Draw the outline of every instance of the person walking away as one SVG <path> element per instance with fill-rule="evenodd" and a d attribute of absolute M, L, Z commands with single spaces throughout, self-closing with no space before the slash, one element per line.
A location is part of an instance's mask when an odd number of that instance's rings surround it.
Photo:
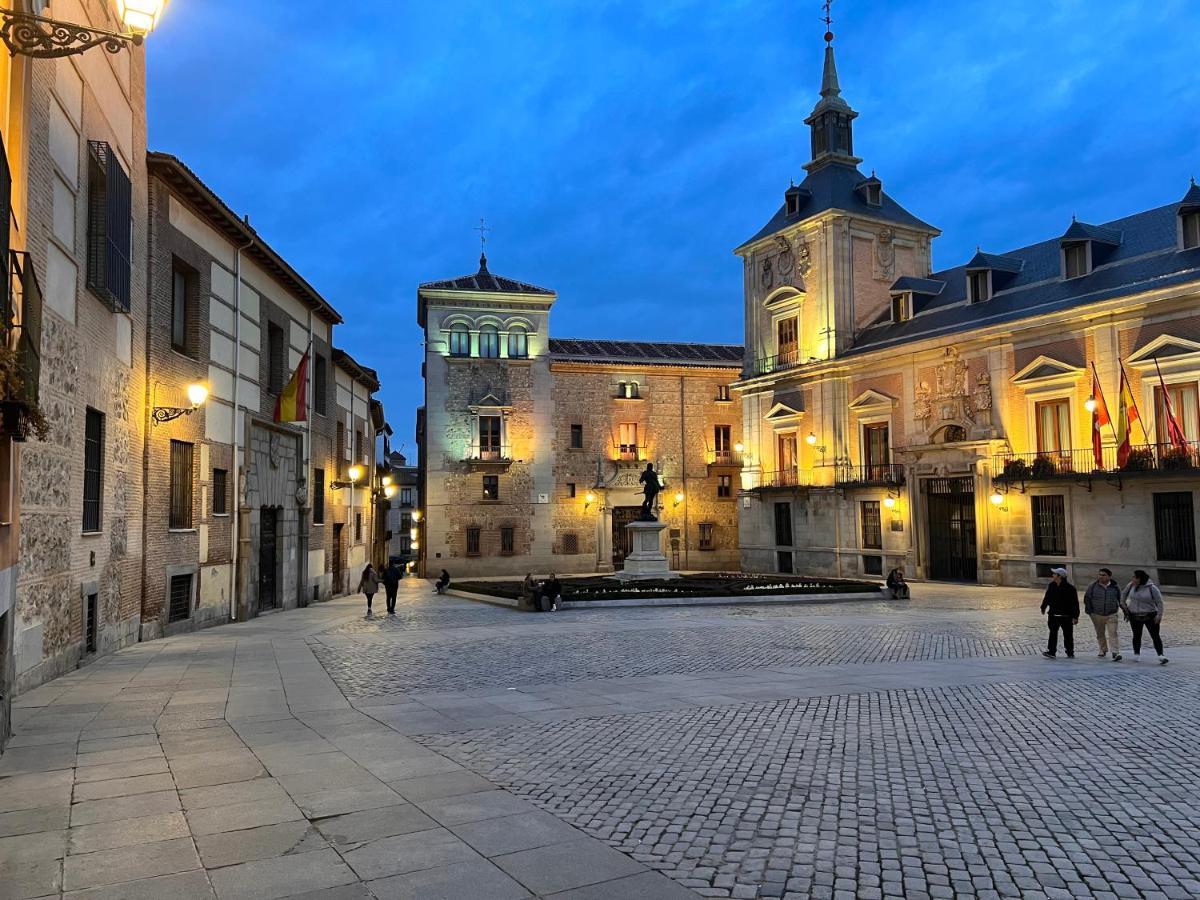
<path fill-rule="evenodd" d="M 390 561 L 383 573 L 383 580 L 385 591 L 387 607 L 387 614 L 394 615 L 395 611 L 399 583 L 402 577 L 402 572 L 394 561 Z"/>
<path fill-rule="evenodd" d="M 1062 631 L 1064 648 L 1068 658 L 1074 658 L 1073 626 L 1077 624 L 1080 611 L 1077 590 L 1068 580 L 1067 570 L 1061 567 L 1052 569 L 1052 578 L 1047 587 L 1041 606 L 1041 612 L 1049 613 L 1047 622 L 1049 630 L 1048 645 L 1042 656 L 1051 659 L 1055 658 L 1057 653 L 1058 633 Z"/>
<path fill-rule="evenodd" d="M 904 578 L 903 571 L 899 568 L 894 568 L 889 573 L 886 580 L 886 585 L 892 592 L 893 599 L 901 599 L 905 600 L 910 599 L 910 590 Z"/>
<path fill-rule="evenodd" d="M 365 594 L 367 602 L 367 615 L 369 618 L 372 614 L 373 595 L 378 591 L 379 583 L 379 576 L 371 563 L 368 563 L 362 574 L 358 587 L 358 591 Z"/>
<path fill-rule="evenodd" d="M 1160 627 L 1164 611 L 1164 605 L 1161 592 L 1145 571 L 1140 569 L 1134 571 L 1134 577 L 1121 594 L 1121 606 L 1132 628 L 1132 637 L 1134 660 L 1138 660 L 1140 654 L 1143 628 L 1149 631 L 1160 664 L 1166 665 L 1169 661 L 1164 655 L 1164 648 L 1160 633 Z"/>
<path fill-rule="evenodd" d="M 435 584 L 435 593 L 440 594 L 444 594 L 450 583 L 450 576 L 447 569 L 443 569 L 438 580 Z"/>
<path fill-rule="evenodd" d="M 1084 597 L 1084 610 L 1093 622 L 1099 647 L 1098 657 L 1103 658 L 1111 651 L 1113 661 L 1120 661 L 1122 657 L 1119 648 L 1119 641 L 1117 615 L 1120 610 L 1121 593 L 1112 577 L 1111 569 L 1100 567 L 1096 580 L 1086 589 Z"/>

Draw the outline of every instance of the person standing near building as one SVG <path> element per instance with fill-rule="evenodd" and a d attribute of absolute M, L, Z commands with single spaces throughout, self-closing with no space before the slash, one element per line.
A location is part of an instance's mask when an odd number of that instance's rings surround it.
<path fill-rule="evenodd" d="M 1091 619 L 1095 628 L 1099 649 L 1098 658 L 1104 658 L 1110 650 L 1113 660 L 1118 661 L 1122 659 L 1119 647 L 1119 641 L 1117 615 L 1121 605 L 1121 593 L 1112 577 L 1111 569 L 1103 567 L 1099 569 L 1097 579 L 1086 589 L 1084 597 L 1084 609 Z"/>
<path fill-rule="evenodd" d="M 1049 636 L 1047 650 L 1043 652 L 1044 657 L 1052 659 L 1056 657 L 1059 630 L 1063 635 L 1063 644 L 1068 658 L 1074 658 L 1073 626 L 1077 624 L 1080 611 L 1077 590 L 1069 581 L 1067 570 L 1061 567 L 1052 569 L 1051 581 L 1047 587 L 1041 606 L 1042 613 L 1049 612 L 1048 619 Z"/>
<path fill-rule="evenodd" d="M 1161 592 L 1145 570 L 1134 570 L 1134 577 L 1121 594 L 1121 606 L 1132 628 L 1133 634 L 1132 639 L 1135 661 L 1139 659 L 1143 627 L 1149 631 L 1160 664 L 1167 664 L 1169 660 L 1164 656 L 1164 648 L 1160 633 L 1160 627 L 1164 611 L 1164 604 Z"/>
<path fill-rule="evenodd" d="M 379 583 L 379 577 L 373 565 L 369 561 L 360 578 L 358 590 L 366 596 L 367 604 L 367 616 L 372 616 L 372 606 L 374 594 L 378 591 Z"/>
<path fill-rule="evenodd" d="M 394 561 L 389 561 L 387 568 L 383 571 L 383 579 L 387 608 L 387 614 L 394 616 L 399 583 L 404 575 Z"/>

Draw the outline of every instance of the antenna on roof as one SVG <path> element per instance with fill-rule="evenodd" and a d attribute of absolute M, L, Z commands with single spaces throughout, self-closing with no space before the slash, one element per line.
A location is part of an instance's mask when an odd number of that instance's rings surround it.
<path fill-rule="evenodd" d="M 824 38 L 827 44 L 831 44 L 834 38 L 834 35 L 831 29 L 832 22 L 831 13 L 831 8 L 833 0 L 824 0 L 823 7 L 824 14 L 822 20 L 826 27 Z"/>

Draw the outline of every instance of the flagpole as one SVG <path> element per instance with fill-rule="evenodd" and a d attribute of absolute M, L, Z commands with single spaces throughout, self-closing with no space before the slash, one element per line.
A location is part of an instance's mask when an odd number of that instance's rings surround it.
<path fill-rule="evenodd" d="M 1124 367 L 1123 362 L 1119 362 L 1121 373 L 1129 387 L 1129 396 L 1135 412 L 1137 420 L 1143 432 L 1143 437 L 1148 440 L 1149 436 L 1136 401 L 1136 398 L 1132 389 L 1132 384 Z"/>
<path fill-rule="evenodd" d="M 1118 438 L 1111 414 L 1107 405 L 1107 403 L 1094 361 L 1090 363 L 1093 373 L 1095 390 L 1099 393 L 1101 402 L 1107 414 L 1108 424 L 1115 443 Z"/>

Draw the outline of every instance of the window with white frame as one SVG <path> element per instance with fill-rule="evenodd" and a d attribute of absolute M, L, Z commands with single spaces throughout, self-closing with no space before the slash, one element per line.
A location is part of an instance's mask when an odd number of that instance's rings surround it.
<path fill-rule="evenodd" d="M 1088 274 L 1088 252 L 1087 243 L 1082 241 L 1063 245 L 1063 254 L 1064 277 L 1068 279 L 1079 277 Z"/>
<path fill-rule="evenodd" d="M 1183 249 L 1191 249 L 1200 247 L 1200 212 L 1192 212 L 1181 215 Z"/>
<path fill-rule="evenodd" d="M 493 325 L 483 325 L 479 331 L 479 358 L 498 358 L 500 354 L 499 330 Z"/>
<path fill-rule="evenodd" d="M 967 280 L 969 301 L 973 303 L 983 302 L 989 299 L 991 295 L 989 273 L 985 270 L 967 272 Z"/>
<path fill-rule="evenodd" d="M 470 357 L 470 332 L 465 324 L 456 324 L 451 329 L 449 335 L 449 355 L 453 357 Z"/>
<path fill-rule="evenodd" d="M 509 331 L 508 336 L 508 358 L 521 359 L 528 357 L 528 338 L 526 330 L 521 326 L 512 326 Z"/>
<path fill-rule="evenodd" d="M 637 423 L 622 423 L 618 426 L 619 436 L 618 449 L 621 460 L 634 461 L 638 460 L 638 428 Z"/>

